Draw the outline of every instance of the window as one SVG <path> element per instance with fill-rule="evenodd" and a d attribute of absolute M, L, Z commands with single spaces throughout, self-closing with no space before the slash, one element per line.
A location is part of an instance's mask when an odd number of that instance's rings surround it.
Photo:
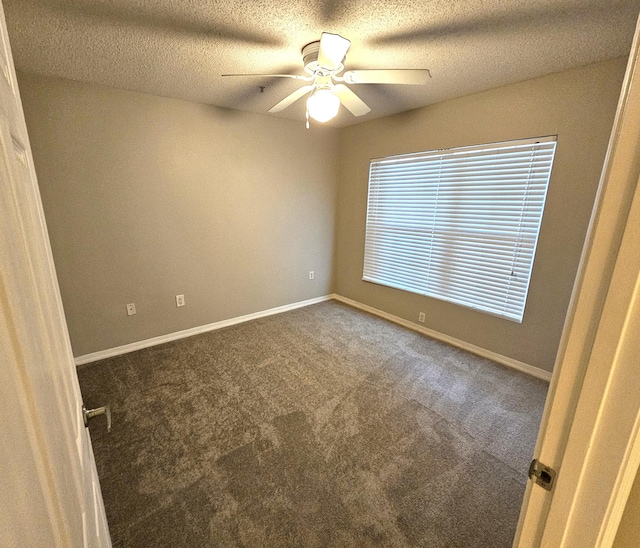
<path fill-rule="evenodd" d="M 533 261 L 556 144 L 555 136 L 394 156 L 373 160 L 370 167 L 363 280 L 456 303 L 518 322 L 522 321 Z"/>

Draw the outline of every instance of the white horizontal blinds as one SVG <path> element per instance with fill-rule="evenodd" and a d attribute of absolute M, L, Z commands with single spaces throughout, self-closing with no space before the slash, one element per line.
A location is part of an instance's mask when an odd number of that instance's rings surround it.
<path fill-rule="evenodd" d="M 393 287 L 442 299 L 518 321 L 522 319 L 529 281 L 556 143 L 554 136 L 540 139 L 486 145 L 389 157 L 371 162 L 370 171 L 364 269 L 363 279 Z"/>

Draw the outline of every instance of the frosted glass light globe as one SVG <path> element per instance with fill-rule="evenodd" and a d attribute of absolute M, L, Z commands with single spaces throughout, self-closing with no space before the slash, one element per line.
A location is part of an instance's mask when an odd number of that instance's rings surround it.
<path fill-rule="evenodd" d="M 340 99 L 332 93 L 330 89 L 316 89 L 307 100 L 307 108 L 310 116 L 319 122 L 327 122 L 337 115 L 340 105 Z"/>

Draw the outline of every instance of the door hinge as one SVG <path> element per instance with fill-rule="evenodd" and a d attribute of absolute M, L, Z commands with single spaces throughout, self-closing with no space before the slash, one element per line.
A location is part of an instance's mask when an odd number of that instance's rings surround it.
<path fill-rule="evenodd" d="M 555 480 L 557 474 L 555 470 L 541 463 L 538 459 L 533 459 L 530 465 L 528 473 L 528 477 L 534 481 L 538 485 L 542 486 L 545 490 L 550 491 L 552 490 Z"/>

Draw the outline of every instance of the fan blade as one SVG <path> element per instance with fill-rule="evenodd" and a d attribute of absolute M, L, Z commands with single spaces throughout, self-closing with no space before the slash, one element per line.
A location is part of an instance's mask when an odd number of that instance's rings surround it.
<path fill-rule="evenodd" d="M 336 34 L 322 33 L 319 48 L 317 62 L 320 67 L 331 70 L 335 69 L 340 65 L 346 54 L 350 46 L 350 41 Z"/>
<path fill-rule="evenodd" d="M 355 116 L 361 116 L 367 114 L 371 110 L 353 91 L 343 84 L 337 84 L 332 89 L 333 93 L 340 98 L 342 104 Z"/>
<path fill-rule="evenodd" d="M 426 84 L 431 77 L 429 69 L 387 69 L 385 70 L 353 70 L 345 72 L 342 79 L 347 83 L 352 84 L 404 84 L 421 85 Z"/>
<path fill-rule="evenodd" d="M 283 110 L 308 93 L 314 89 L 314 85 L 308 85 L 300 88 L 289 95 L 282 100 L 268 111 L 270 113 L 274 113 L 279 112 Z"/>
<path fill-rule="evenodd" d="M 256 74 L 250 73 L 252 74 L 223 74 L 220 76 L 227 77 L 267 77 L 288 78 L 307 81 L 311 81 L 314 76 L 291 75 L 287 74 Z"/>

